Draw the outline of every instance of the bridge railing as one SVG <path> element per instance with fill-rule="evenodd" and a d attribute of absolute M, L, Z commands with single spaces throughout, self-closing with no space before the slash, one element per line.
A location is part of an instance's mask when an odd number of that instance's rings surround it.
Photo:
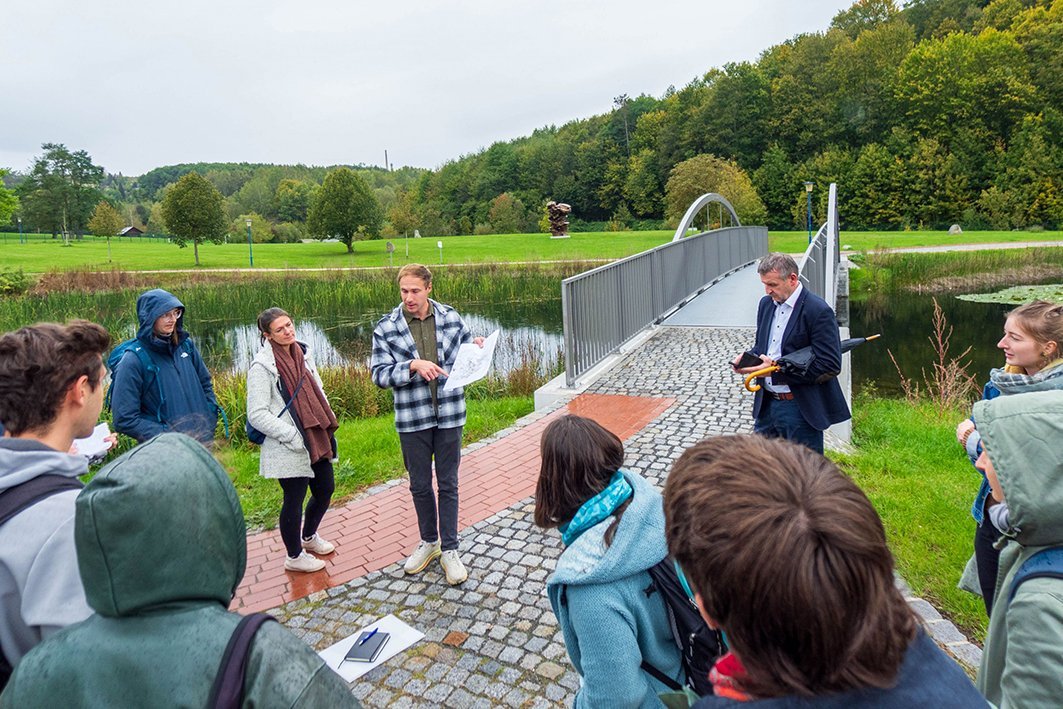
<path fill-rule="evenodd" d="M 839 234 L 837 203 L 837 184 L 830 183 L 827 220 L 820 228 L 815 236 L 809 244 L 799 265 L 801 283 L 833 307 L 836 307 L 838 265 L 840 261 Z"/>
<path fill-rule="evenodd" d="M 578 378 L 615 351 L 638 333 L 730 271 L 748 264 L 767 253 L 768 234 L 765 226 L 723 228 L 681 239 L 561 281 L 566 371 L 566 386 L 574 387 Z"/>

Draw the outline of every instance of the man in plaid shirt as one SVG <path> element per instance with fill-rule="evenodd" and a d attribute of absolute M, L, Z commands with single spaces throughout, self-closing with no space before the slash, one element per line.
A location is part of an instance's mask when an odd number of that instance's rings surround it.
<path fill-rule="evenodd" d="M 432 290 L 432 275 L 429 269 L 420 264 L 408 264 L 400 269 L 397 277 L 402 303 L 390 313 L 381 318 L 374 329 L 371 363 L 372 379 L 377 386 L 393 390 L 396 427 L 417 515 L 421 542 L 403 566 L 407 574 L 419 573 L 435 558 L 439 558 L 448 583 L 459 584 L 467 580 L 467 572 L 458 554 L 458 472 L 461 451 L 462 431 L 467 416 L 462 388 L 445 391 L 439 384 L 453 365 L 460 345 L 471 341 L 482 347 L 484 338 L 474 338 L 456 310 L 428 298 Z M 438 501 L 432 485 L 433 457 L 438 491 Z"/>

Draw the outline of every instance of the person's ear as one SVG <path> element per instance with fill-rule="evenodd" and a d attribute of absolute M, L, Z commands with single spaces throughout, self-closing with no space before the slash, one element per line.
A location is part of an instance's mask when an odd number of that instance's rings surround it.
<path fill-rule="evenodd" d="M 80 375 L 70 386 L 67 392 L 67 398 L 68 402 L 79 406 L 84 405 L 92 388 L 87 375 Z"/>

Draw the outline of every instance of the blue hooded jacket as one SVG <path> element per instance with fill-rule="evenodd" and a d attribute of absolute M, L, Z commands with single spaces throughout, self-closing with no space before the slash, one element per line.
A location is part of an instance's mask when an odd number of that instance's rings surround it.
<path fill-rule="evenodd" d="M 639 667 L 643 659 L 681 684 L 685 680 L 680 657 L 660 593 L 646 593 L 653 583 L 647 570 L 667 555 L 662 496 L 649 482 L 633 472 L 621 471 L 634 490 L 631 502 L 620 518 L 612 544 L 606 547 L 603 536 L 613 520 L 612 516 L 584 532 L 562 552 L 553 574 L 547 579 L 547 593 L 562 630 L 570 660 L 583 679 L 573 704 L 576 709 L 593 709 L 597 707 L 652 709 L 664 706 L 657 694 L 670 690 Z"/>
<path fill-rule="evenodd" d="M 182 432 L 203 442 L 212 442 L 217 423 L 218 409 L 211 378 L 195 345 L 183 328 L 183 313 L 176 323 L 177 343 L 154 336 L 154 322 L 165 313 L 184 306 L 175 296 L 165 290 L 153 289 L 142 294 L 137 300 L 138 329 L 137 340 L 157 368 L 157 373 L 146 371 L 137 354 L 131 350 L 126 352 L 113 374 L 111 397 L 114 429 L 142 442 L 168 431 Z M 160 389 L 165 400 L 160 402 Z"/>

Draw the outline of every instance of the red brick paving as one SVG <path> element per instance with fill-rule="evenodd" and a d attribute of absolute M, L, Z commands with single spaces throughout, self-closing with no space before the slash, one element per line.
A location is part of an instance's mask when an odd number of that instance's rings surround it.
<path fill-rule="evenodd" d="M 405 557 L 419 541 L 416 518 L 407 485 L 397 485 L 330 510 L 319 529 L 321 536 L 335 543 L 338 551 L 325 558 L 326 569 L 310 574 L 284 572 L 285 550 L 277 529 L 247 536 L 247 569 L 231 609 L 251 612 L 272 608 L 379 570 Z M 582 394 L 554 413 L 496 441 L 463 456 L 459 475 L 460 495 L 459 530 L 471 526 L 532 495 L 539 466 L 539 440 L 543 429 L 554 418 L 568 412 L 594 419 L 626 441 L 673 404 L 675 399 L 593 394 Z"/>

